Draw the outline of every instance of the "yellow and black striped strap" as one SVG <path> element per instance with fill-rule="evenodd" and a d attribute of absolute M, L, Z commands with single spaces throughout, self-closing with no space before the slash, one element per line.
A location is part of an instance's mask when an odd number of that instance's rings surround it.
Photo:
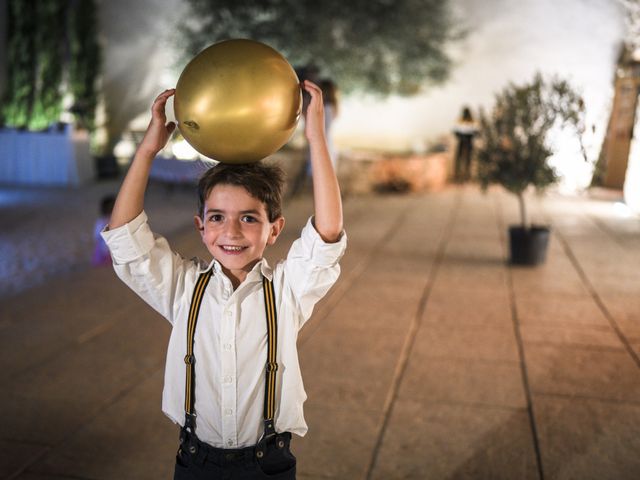
<path fill-rule="evenodd" d="M 275 407 L 276 376 L 278 367 L 276 358 L 277 348 L 277 319 L 274 289 L 271 281 L 263 276 L 263 288 L 267 326 L 267 354 L 264 411 L 264 437 L 269 437 L 276 434 L 274 425 Z M 185 427 L 195 432 L 195 417 L 194 413 L 195 397 L 195 358 L 193 352 L 195 334 L 199 311 L 205 290 L 212 274 L 212 268 L 200 275 L 195 286 L 189 311 L 187 339 L 187 354 L 184 359 L 186 366 L 185 407 Z"/>
<path fill-rule="evenodd" d="M 276 358 L 277 348 L 277 317 L 275 303 L 275 296 L 272 281 L 263 276 L 263 288 L 267 326 L 267 353 L 266 374 L 264 408 L 264 437 L 275 435 L 274 417 L 275 415 L 275 401 L 276 377 L 278 366 Z"/>
<path fill-rule="evenodd" d="M 195 417 L 193 413 L 195 401 L 195 359 L 193 350 L 196 327 L 199 311 L 204 293 L 212 274 L 212 268 L 200 275 L 195 286 L 191 302 L 188 319 L 187 342 L 187 353 L 184 359 L 186 366 L 185 405 L 185 427 L 195 430 Z"/>

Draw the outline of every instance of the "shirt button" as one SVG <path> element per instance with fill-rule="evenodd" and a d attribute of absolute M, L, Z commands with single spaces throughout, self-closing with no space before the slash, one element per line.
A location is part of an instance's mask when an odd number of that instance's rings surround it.
<path fill-rule="evenodd" d="M 231 447 L 232 446 L 234 446 L 234 441 L 230 439 L 227 441 L 227 445 Z"/>
<path fill-rule="evenodd" d="M 232 312 L 229 310 L 225 310 L 225 314 L 229 319 L 232 316 Z"/>
<path fill-rule="evenodd" d="M 232 383 L 233 379 L 231 376 L 225 376 L 223 380 L 225 384 L 226 383 L 228 384 Z"/>
<path fill-rule="evenodd" d="M 229 416 L 233 414 L 233 410 L 230 408 L 228 408 L 224 410 L 225 415 Z"/>
<path fill-rule="evenodd" d="M 224 344 L 224 350 L 226 351 L 230 351 L 232 347 L 232 345 L 228 343 Z"/>

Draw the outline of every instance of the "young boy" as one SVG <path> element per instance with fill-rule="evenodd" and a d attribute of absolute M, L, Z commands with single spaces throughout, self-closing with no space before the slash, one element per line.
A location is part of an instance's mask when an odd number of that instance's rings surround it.
<path fill-rule="evenodd" d="M 284 225 L 281 209 L 283 175 L 280 168 L 259 163 L 244 165 L 219 165 L 206 172 L 199 183 L 199 210 L 194 222 L 213 261 L 186 260 L 171 250 L 166 240 L 151 233 L 142 205 L 152 161 L 168 140 L 176 125 L 166 122 L 165 105 L 175 90 L 166 90 L 153 103 L 151 121 L 118 194 L 108 228 L 103 233 L 119 277 L 173 325 L 167 355 L 162 407 L 165 414 L 181 427 L 174 479 L 212 479 L 217 478 L 250 479 L 295 479 L 295 458 L 288 449 L 292 432 L 302 436 L 308 431 L 303 415 L 303 403 L 306 398 L 299 367 L 296 345 L 298 331 L 311 315 L 315 303 L 323 297 L 339 276 L 339 261 L 345 249 L 340 191 L 325 141 L 322 94 L 316 85 L 307 81 L 302 85 L 312 98 L 306 114 L 305 131 L 312 153 L 315 216 L 307 222 L 299 239 L 294 242 L 286 259 L 272 269 L 262 257 L 266 246 L 274 244 Z"/>

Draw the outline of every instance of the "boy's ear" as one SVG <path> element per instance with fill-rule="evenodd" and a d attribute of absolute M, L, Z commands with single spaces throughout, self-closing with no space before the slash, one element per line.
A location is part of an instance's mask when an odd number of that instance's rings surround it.
<path fill-rule="evenodd" d="M 204 224 L 202 219 L 197 215 L 195 215 L 194 218 L 194 223 L 196 228 L 203 237 L 204 234 Z"/>
<path fill-rule="evenodd" d="M 271 229 L 267 243 L 267 245 L 273 245 L 284 227 L 285 223 L 285 219 L 281 216 L 271 223 Z"/>

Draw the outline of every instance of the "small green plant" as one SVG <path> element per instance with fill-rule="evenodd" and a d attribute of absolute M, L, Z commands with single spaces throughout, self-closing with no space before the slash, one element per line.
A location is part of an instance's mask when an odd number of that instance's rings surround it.
<path fill-rule="evenodd" d="M 556 78 L 545 80 L 541 74 L 536 74 L 532 82 L 522 85 L 510 84 L 495 96 L 495 104 L 490 113 L 480 112 L 479 147 L 477 151 L 478 169 L 478 178 L 484 190 L 491 184 L 499 184 L 518 197 L 520 208 L 522 227 L 527 230 L 529 226 L 524 196 L 525 191 L 531 186 L 540 192 L 559 180 L 558 175 L 547 162 L 554 152 L 549 142 L 549 133 L 556 128 L 570 128 L 574 130 L 580 142 L 585 160 L 587 155 L 581 141 L 584 131 L 584 103 L 581 97 L 567 81 Z"/>

